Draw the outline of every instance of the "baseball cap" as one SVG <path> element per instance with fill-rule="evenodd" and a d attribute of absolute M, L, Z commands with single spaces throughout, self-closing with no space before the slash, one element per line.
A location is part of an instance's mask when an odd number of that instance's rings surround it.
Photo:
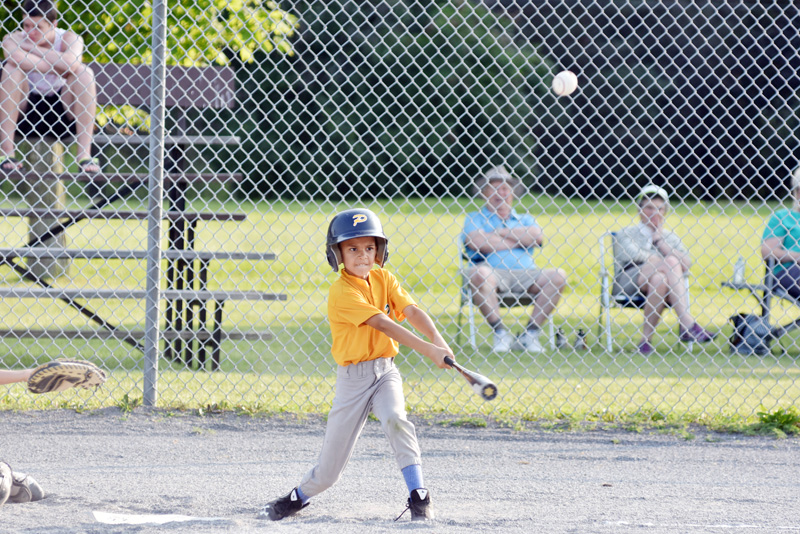
<path fill-rule="evenodd" d="M 653 184 L 651 184 L 644 187 L 640 192 L 638 196 L 638 203 L 640 204 L 645 197 L 650 198 L 657 197 L 662 199 L 666 203 L 664 204 L 669 204 L 669 198 L 668 194 L 665 189 L 660 187 Z"/>
<path fill-rule="evenodd" d="M 510 173 L 502 164 L 491 168 L 475 180 L 474 185 L 474 190 L 475 194 L 480 194 L 484 187 L 493 181 L 502 181 L 508 183 L 512 188 L 515 195 L 520 194 L 523 188 L 521 181 Z"/>

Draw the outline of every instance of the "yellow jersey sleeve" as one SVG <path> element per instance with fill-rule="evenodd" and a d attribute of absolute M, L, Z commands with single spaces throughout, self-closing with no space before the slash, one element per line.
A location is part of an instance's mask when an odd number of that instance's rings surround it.
<path fill-rule="evenodd" d="M 409 293 L 401 287 L 395 276 L 390 272 L 383 270 L 386 277 L 387 289 L 389 294 L 389 298 L 391 315 L 397 322 L 402 322 L 406 317 L 403 311 L 408 305 L 416 305 L 416 303 Z"/>

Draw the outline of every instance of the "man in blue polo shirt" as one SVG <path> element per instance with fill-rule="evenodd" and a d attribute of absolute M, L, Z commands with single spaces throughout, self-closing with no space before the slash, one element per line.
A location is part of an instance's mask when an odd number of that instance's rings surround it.
<path fill-rule="evenodd" d="M 566 285 L 566 273 L 560 269 L 538 269 L 531 255 L 534 248 L 542 246 L 544 239 L 543 231 L 529 214 L 516 212 L 512 207 L 516 195 L 522 188 L 521 182 L 510 174 L 502 165 L 491 169 L 477 179 L 474 188 L 487 204 L 479 211 L 467 213 L 462 236 L 466 254 L 470 261 L 464 274 L 472 285 L 474 302 L 494 331 L 493 349 L 497 352 L 506 352 L 513 349 L 541 353 L 540 329 L 555 308 Z M 534 308 L 526 330 L 515 339 L 502 322 L 499 310 L 498 290 L 522 294 L 529 293 L 534 296 Z"/>

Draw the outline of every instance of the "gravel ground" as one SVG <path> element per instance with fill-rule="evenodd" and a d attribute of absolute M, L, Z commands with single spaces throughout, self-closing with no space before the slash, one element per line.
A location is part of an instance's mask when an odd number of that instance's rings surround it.
<path fill-rule="evenodd" d="M 252 417 L 229 414 L 203 416 L 141 409 L 126 415 L 115 408 L 84 413 L 69 411 L 0 413 L 0 455 L 13 469 L 33 474 L 48 494 L 42 502 L 6 505 L 0 508 L 0 533 L 76 533 L 359 532 L 434 531 L 438 533 L 476 532 L 613 533 L 800 532 L 800 515 L 796 512 L 800 490 L 800 441 L 710 433 L 698 428 L 692 440 L 673 435 L 606 430 L 555 432 L 538 429 L 516 431 L 501 427 L 465 428 L 414 417 L 423 453 L 423 469 L 438 517 L 430 523 L 411 522 L 408 513 L 395 523 L 408 495 L 379 424 L 370 420 L 340 483 L 317 497 L 299 515 L 277 523 L 255 520 L 256 512 L 269 500 L 290 490 L 316 459 L 326 425 L 322 417 Z M 164 520 L 171 514 L 193 517 L 191 521 L 137 524 L 108 524 L 99 522 L 93 512 L 105 513 L 122 520 Z"/>

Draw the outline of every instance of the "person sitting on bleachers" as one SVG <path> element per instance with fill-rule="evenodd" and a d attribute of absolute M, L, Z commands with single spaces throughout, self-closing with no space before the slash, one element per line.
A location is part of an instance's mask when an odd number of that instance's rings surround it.
<path fill-rule="evenodd" d="M 22 30 L 7 34 L 2 43 L 5 56 L 0 77 L 0 170 L 6 173 L 22 169 L 22 164 L 15 156 L 15 130 L 22 135 L 50 136 L 59 138 L 75 136 L 77 144 L 76 160 L 82 173 L 100 173 L 99 161 L 91 156 L 91 150 L 97 101 L 94 72 L 82 62 L 83 39 L 73 32 L 57 27 L 57 10 L 53 0 L 26 0 L 23 6 Z"/>

